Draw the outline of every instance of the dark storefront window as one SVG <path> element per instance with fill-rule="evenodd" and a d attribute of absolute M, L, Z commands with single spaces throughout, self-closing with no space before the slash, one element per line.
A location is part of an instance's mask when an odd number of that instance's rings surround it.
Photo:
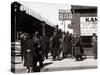
<path fill-rule="evenodd" d="M 81 36 L 81 39 L 83 47 L 91 47 L 92 45 L 91 44 L 91 40 L 92 36 Z"/>

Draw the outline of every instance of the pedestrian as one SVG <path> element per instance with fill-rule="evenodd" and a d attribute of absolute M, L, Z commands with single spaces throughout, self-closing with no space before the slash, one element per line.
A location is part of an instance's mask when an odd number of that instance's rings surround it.
<path fill-rule="evenodd" d="M 82 55 L 82 59 L 87 59 L 86 55 L 84 51 L 84 50 L 81 39 L 80 40 L 80 48 Z"/>
<path fill-rule="evenodd" d="M 68 50 L 68 54 L 69 54 L 71 58 L 72 54 L 72 34 L 70 32 L 69 39 L 69 45 L 68 43 L 69 47 Z"/>
<path fill-rule="evenodd" d="M 45 35 L 47 34 L 45 34 L 42 39 L 41 42 L 42 40 L 42 48 L 44 52 L 44 58 L 45 56 L 47 60 L 48 59 L 49 47 L 49 38 Z"/>
<path fill-rule="evenodd" d="M 38 43 L 39 41 L 38 46 L 38 59 L 40 68 L 43 68 L 44 54 L 43 45 L 43 36 L 41 36 L 40 35 L 39 39 Z"/>
<path fill-rule="evenodd" d="M 21 40 L 20 44 L 21 48 L 21 58 L 22 62 L 24 58 L 23 54 L 24 56 L 24 50 L 23 52 L 24 48 L 25 38 L 24 39 L 24 34 L 25 33 L 21 34 L 20 38 Z"/>
<path fill-rule="evenodd" d="M 60 40 L 60 45 L 59 52 L 58 57 L 59 55 L 59 60 L 61 60 L 61 57 L 60 56 L 63 49 L 63 37 L 60 37 L 59 42 Z"/>
<path fill-rule="evenodd" d="M 25 34 L 23 37 L 23 44 L 22 42 L 23 49 L 22 54 L 23 52 L 24 62 L 24 66 L 27 68 L 28 72 L 27 70 L 28 73 L 31 72 L 33 64 L 33 63 L 32 59 L 33 61 L 32 54 L 32 48 L 31 50 L 32 45 L 32 41 L 33 40 L 29 39 L 28 34 Z"/>
<path fill-rule="evenodd" d="M 50 50 L 51 57 L 52 55 L 53 57 L 52 53 L 53 55 L 53 51 L 52 48 L 53 50 L 52 46 L 53 42 L 52 44 L 53 38 L 53 36 L 51 36 L 49 42 L 51 43 L 49 44 Z"/>
<path fill-rule="evenodd" d="M 32 71 L 35 72 L 40 72 L 40 70 L 43 66 L 43 55 L 42 57 L 43 53 L 41 43 L 39 35 L 39 32 L 36 31 L 33 37 L 32 42 L 32 48 L 33 62 L 33 67 Z M 37 64 L 39 61 L 39 67 Z"/>
<path fill-rule="evenodd" d="M 69 52 L 70 48 L 69 49 L 70 38 L 68 30 L 64 37 L 64 43 L 63 54 L 63 58 L 66 58 Z"/>
<path fill-rule="evenodd" d="M 83 60 L 82 55 L 81 47 L 80 38 L 77 33 L 76 39 L 77 38 L 74 44 L 75 48 L 75 55 L 76 61 L 79 61 Z"/>
<path fill-rule="evenodd" d="M 56 32 L 55 31 L 52 39 L 52 55 L 54 62 L 57 58 L 60 46 L 60 44 L 59 37 L 58 37 Z"/>
<path fill-rule="evenodd" d="M 73 33 L 72 40 L 72 56 L 74 59 L 75 55 L 75 42 L 77 39 L 76 35 L 74 34 Z"/>
<path fill-rule="evenodd" d="M 97 59 L 97 37 L 95 33 L 94 33 L 91 40 L 93 49 L 94 59 Z"/>

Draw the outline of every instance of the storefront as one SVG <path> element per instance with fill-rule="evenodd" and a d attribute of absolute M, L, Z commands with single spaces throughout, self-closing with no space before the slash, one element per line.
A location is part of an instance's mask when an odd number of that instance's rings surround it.
<path fill-rule="evenodd" d="M 17 2 L 15 2 L 11 4 L 11 41 L 16 41 L 17 39 L 17 34 L 18 32 L 22 32 L 29 33 L 27 34 L 33 35 L 35 31 L 39 31 L 40 35 L 44 34 L 43 33 L 43 24 L 41 23 L 45 22 L 45 31 L 48 36 L 51 36 L 52 35 L 55 28 L 50 25 L 52 24 L 50 24 L 44 20 L 39 17 L 39 15 L 34 12 L 30 11 L 32 10 L 28 8 L 23 6 L 23 5 Z"/>
<path fill-rule="evenodd" d="M 97 17 L 97 7 L 93 6 L 80 6 L 72 5 L 72 9 L 71 10 L 73 14 L 72 24 L 73 32 L 74 33 L 76 33 L 80 35 L 81 36 L 82 44 L 84 48 L 91 48 L 90 51 L 92 49 L 91 40 L 91 38 L 94 32 L 95 33 L 97 34 L 97 20 L 98 22 Z"/>

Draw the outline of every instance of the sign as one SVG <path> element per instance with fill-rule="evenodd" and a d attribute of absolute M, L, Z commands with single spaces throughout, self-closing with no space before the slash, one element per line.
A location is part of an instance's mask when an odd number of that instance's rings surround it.
<path fill-rule="evenodd" d="M 97 17 L 81 17 L 80 20 L 80 28 L 81 36 L 92 36 L 94 34 L 92 33 L 97 33 L 97 20 L 98 22 Z"/>
<path fill-rule="evenodd" d="M 67 20 L 71 20 L 72 18 L 72 13 L 70 11 L 64 10 L 59 10 L 59 20 L 64 20 L 62 21 Z"/>
<path fill-rule="evenodd" d="M 68 24 L 68 28 L 72 29 L 73 27 L 73 25 L 72 24 Z"/>

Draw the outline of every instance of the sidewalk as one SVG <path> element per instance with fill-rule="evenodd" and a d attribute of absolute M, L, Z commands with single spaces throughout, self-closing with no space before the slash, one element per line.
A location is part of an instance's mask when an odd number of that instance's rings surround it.
<path fill-rule="evenodd" d="M 75 61 L 75 59 L 68 58 L 70 59 L 66 58 L 68 59 L 64 59 L 60 61 L 53 61 L 53 64 L 45 66 L 43 70 L 43 72 L 46 71 L 57 71 L 70 70 L 84 69 L 88 69 L 97 68 L 97 60 L 93 59 L 86 59 L 83 61 Z M 52 61 L 46 60 L 45 63 L 50 62 Z"/>
<path fill-rule="evenodd" d="M 88 58 L 82 61 L 75 61 L 75 59 L 69 58 L 64 59 L 60 61 L 52 61 L 51 57 L 48 59 L 44 60 L 43 64 L 44 62 L 44 66 L 42 70 L 40 71 L 43 72 L 56 71 L 70 70 L 74 70 L 83 69 L 92 69 L 97 68 L 97 60 L 93 59 L 92 57 L 88 57 Z M 15 64 L 15 72 L 18 73 L 26 73 L 26 69 L 27 68 L 23 67 L 23 62 L 19 64 Z M 20 57 L 17 57 L 17 60 L 20 60 Z M 12 65 L 14 65 L 13 63 Z"/>

